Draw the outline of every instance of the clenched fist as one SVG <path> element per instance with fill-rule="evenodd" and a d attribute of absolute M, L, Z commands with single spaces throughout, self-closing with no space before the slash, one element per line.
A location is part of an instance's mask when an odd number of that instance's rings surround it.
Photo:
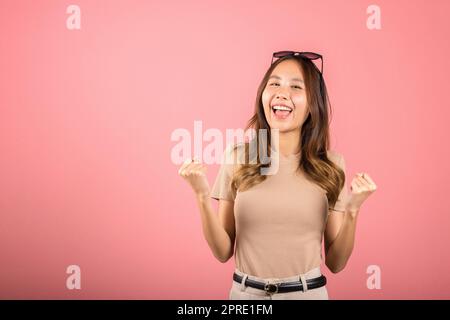
<path fill-rule="evenodd" d="M 353 179 L 351 183 L 351 193 L 346 206 L 349 211 L 354 212 L 358 211 L 365 200 L 375 191 L 377 187 L 376 185 L 367 173 L 358 173 Z"/>
<path fill-rule="evenodd" d="M 178 174 L 181 176 L 189 183 L 196 195 L 201 196 L 205 196 L 209 195 L 210 189 L 208 181 L 206 175 L 206 166 L 202 164 L 197 160 L 188 158 L 182 165 L 178 171 Z"/>

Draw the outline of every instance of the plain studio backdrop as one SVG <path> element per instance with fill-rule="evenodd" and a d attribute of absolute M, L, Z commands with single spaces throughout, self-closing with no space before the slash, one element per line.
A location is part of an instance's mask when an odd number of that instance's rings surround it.
<path fill-rule="evenodd" d="M 344 271 L 334 275 L 323 266 L 331 299 L 450 298 L 449 168 L 450 100 L 448 93 L 450 1 L 297 1 L 105 1 L 0 1 L 0 298 L 125 299 L 226 299 L 231 285 L 234 259 L 222 264 L 214 258 L 202 234 L 200 217 L 192 191 L 177 172 L 179 165 L 171 161 L 172 132 L 183 127 L 193 134 L 194 121 L 202 121 L 203 129 L 243 128 L 252 114 L 257 88 L 274 52 L 283 49 L 318 52 L 324 55 L 324 73 L 333 107 L 332 148 L 346 157 L 348 181 L 358 172 L 365 171 L 376 181 L 378 189 L 361 208 L 353 254 Z M 81 290 L 67 288 L 68 266 L 77 265 L 81 274 Z M 380 29 L 368 28 L 368 7 L 375 3 L 380 11 Z M 80 29 L 67 27 L 69 5 L 76 5 L 80 11 Z M 373 265 L 380 270 L 381 289 L 371 289 L 367 282 Z M 210 185 L 216 176 L 218 164 L 207 167 Z"/>

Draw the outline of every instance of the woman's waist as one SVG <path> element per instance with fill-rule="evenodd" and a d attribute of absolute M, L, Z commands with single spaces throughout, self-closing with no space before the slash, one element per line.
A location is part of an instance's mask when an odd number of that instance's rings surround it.
<path fill-rule="evenodd" d="M 241 276 L 247 275 L 248 278 L 256 281 L 263 282 L 285 282 L 298 281 L 301 275 L 305 275 L 305 279 L 313 279 L 321 276 L 322 274 L 320 266 L 318 266 L 309 269 L 303 272 L 292 272 L 287 273 L 285 272 L 280 274 L 284 274 L 282 275 L 291 274 L 288 276 L 271 276 L 266 272 L 243 272 L 240 267 L 236 267 L 234 271 L 237 274 Z"/>

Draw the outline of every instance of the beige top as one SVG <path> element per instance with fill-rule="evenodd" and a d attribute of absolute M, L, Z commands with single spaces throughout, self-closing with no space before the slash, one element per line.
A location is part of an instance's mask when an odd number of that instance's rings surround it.
<path fill-rule="evenodd" d="M 325 190 L 308 180 L 303 173 L 296 172 L 300 154 L 288 156 L 280 155 L 278 171 L 275 175 L 270 175 L 261 183 L 245 191 L 234 194 L 230 185 L 232 173 L 237 167 L 236 162 L 230 163 L 223 161 L 210 193 L 211 198 L 234 201 L 234 208 L 236 235 L 235 261 L 237 269 L 250 275 L 263 278 L 279 278 L 288 277 L 304 273 L 320 265 L 322 260 L 322 241 L 328 213 L 341 213 L 328 210 L 328 203 Z M 348 195 L 346 186 L 344 186 L 333 210 L 343 211 L 345 207 L 345 202 Z M 345 164 L 342 156 L 332 151 L 328 151 L 328 157 L 345 171 Z"/>

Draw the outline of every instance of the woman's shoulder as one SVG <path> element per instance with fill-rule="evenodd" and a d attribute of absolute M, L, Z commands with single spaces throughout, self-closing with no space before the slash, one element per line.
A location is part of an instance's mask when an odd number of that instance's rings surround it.
<path fill-rule="evenodd" d="M 227 164 L 233 165 L 240 164 L 243 159 L 245 159 L 245 143 L 243 142 L 240 142 L 236 143 L 230 144 L 225 148 L 223 161 Z"/>

